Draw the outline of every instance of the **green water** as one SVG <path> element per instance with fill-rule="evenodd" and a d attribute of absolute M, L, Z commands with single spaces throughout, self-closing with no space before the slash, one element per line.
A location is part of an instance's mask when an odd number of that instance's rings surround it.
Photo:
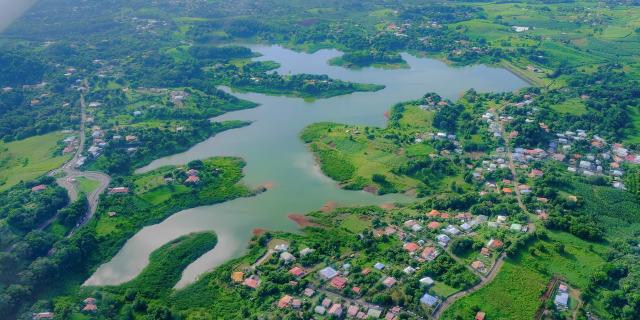
<path fill-rule="evenodd" d="M 470 87 L 480 91 L 510 91 L 526 86 L 525 82 L 506 70 L 481 65 L 462 68 L 452 68 L 437 60 L 404 55 L 411 68 L 394 70 L 367 68 L 360 70 L 351 70 L 327 65 L 327 60 L 341 54 L 336 50 L 324 50 L 311 54 L 294 52 L 278 46 L 258 46 L 251 47 L 264 55 L 256 60 L 272 60 L 281 63 L 280 73 L 301 73 L 326 74 L 333 78 L 357 82 L 384 84 L 386 89 L 376 92 L 359 93 L 309 102 L 302 99 L 251 93 L 234 93 L 237 97 L 259 103 L 257 108 L 228 113 L 214 120 L 241 120 L 254 121 L 250 126 L 222 133 L 195 146 L 186 152 L 157 160 L 139 171 L 147 171 L 168 164 L 184 164 L 191 160 L 219 156 L 239 156 L 247 161 L 245 184 L 256 186 L 269 182 L 274 184 L 273 189 L 254 197 L 238 199 L 221 204 L 190 209 L 177 213 L 159 224 L 147 227 L 131 238 L 113 259 L 99 268 L 85 284 L 92 285 L 113 285 L 132 279 L 147 265 L 149 254 L 168 241 L 191 232 L 213 230 L 218 234 L 219 242 L 216 248 L 203 256 L 186 269 L 178 286 L 193 282 L 200 274 L 243 253 L 254 228 L 290 231 L 297 231 L 297 226 L 286 217 L 291 213 L 304 213 L 318 209 L 329 201 L 346 206 L 377 204 L 411 200 L 403 195 L 376 196 L 362 191 L 348 191 L 339 189 L 336 183 L 322 174 L 310 153 L 298 137 L 302 129 L 312 123 L 324 121 L 375 126 L 385 126 L 384 112 L 397 102 L 415 99 L 430 91 L 436 92 L 445 97 L 455 99 Z"/>

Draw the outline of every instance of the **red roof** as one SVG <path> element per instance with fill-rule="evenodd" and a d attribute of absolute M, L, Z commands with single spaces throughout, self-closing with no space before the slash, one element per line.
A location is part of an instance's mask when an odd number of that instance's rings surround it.
<path fill-rule="evenodd" d="M 431 222 L 426 226 L 430 229 L 434 230 L 439 228 L 440 224 L 439 222 L 433 221 Z"/>
<path fill-rule="evenodd" d="M 410 242 L 411 243 L 407 243 L 404 245 L 404 249 L 410 252 L 412 252 L 416 251 L 419 247 L 416 243 Z"/>
<path fill-rule="evenodd" d="M 332 286 L 337 289 L 343 289 L 345 286 L 347 282 L 347 279 L 342 277 L 338 277 L 340 276 L 333 278 L 330 283 L 331 285 Z"/>
<path fill-rule="evenodd" d="M 289 306 L 293 298 L 289 295 L 285 295 L 279 300 L 278 305 L 279 308 L 285 308 Z"/>
<path fill-rule="evenodd" d="M 295 267 L 289 270 L 290 275 L 291 274 L 295 276 L 295 277 L 299 277 L 305 274 L 304 269 L 303 269 L 299 267 Z"/>
<path fill-rule="evenodd" d="M 422 251 L 421 256 L 426 259 L 428 258 L 432 258 L 436 251 L 435 247 L 427 247 Z"/>
<path fill-rule="evenodd" d="M 254 278 L 250 277 L 250 278 L 245 279 L 243 283 L 244 285 L 253 289 L 256 289 L 258 286 L 260 282 L 259 279 Z"/>
<path fill-rule="evenodd" d="M 46 187 L 44 184 L 40 184 L 40 185 L 35 186 L 31 188 L 31 191 L 34 192 L 41 191 L 47 188 Z"/>
<path fill-rule="evenodd" d="M 440 214 L 441 213 L 437 210 L 434 209 L 432 210 L 428 213 L 426 214 L 430 217 L 438 217 Z"/>
<path fill-rule="evenodd" d="M 476 320 L 484 320 L 485 318 L 485 313 L 480 311 L 476 314 L 475 319 Z"/>
<path fill-rule="evenodd" d="M 197 183 L 201 180 L 200 179 L 198 176 L 192 175 L 188 177 L 185 181 L 185 183 Z"/>
<path fill-rule="evenodd" d="M 449 219 L 450 217 L 451 216 L 447 213 L 442 213 L 441 216 L 441 218 L 445 219 Z"/>

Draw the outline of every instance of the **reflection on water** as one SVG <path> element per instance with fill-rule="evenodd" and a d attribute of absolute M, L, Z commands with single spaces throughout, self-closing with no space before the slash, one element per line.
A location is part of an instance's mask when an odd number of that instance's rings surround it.
<path fill-rule="evenodd" d="M 320 172 L 313 158 L 299 138 L 300 131 L 310 124 L 322 121 L 381 126 L 385 123 L 384 112 L 397 102 L 418 98 L 430 90 L 452 100 L 471 87 L 479 91 L 512 91 L 527 84 L 506 70 L 481 66 L 453 68 L 439 61 L 403 55 L 411 69 L 386 70 L 370 68 L 351 70 L 327 65 L 327 60 L 341 54 L 334 50 L 322 50 L 312 54 L 294 52 L 278 46 L 266 46 L 258 45 L 251 48 L 263 54 L 258 60 L 272 60 L 281 63 L 279 73 L 301 73 L 326 74 L 333 78 L 349 81 L 384 84 L 386 89 L 376 92 L 359 93 L 309 102 L 302 99 L 251 93 L 234 93 L 240 98 L 260 103 L 258 108 L 227 113 L 214 120 L 239 120 L 254 121 L 250 126 L 224 132 L 195 146 L 186 152 L 159 159 L 139 171 L 144 172 L 169 164 L 184 164 L 192 160 L 218 156 L 239 156 L 247 161 L 245 183 L 255 187 L 267 182 L 274 184 L 273 189 L 254 197 L 238 199 L 220 204 L 184 210 L 156 225 L 147 227 L 131 238 L 113 259 L 100 267 L 86 283 L 92 285 L 113 285 L 132 279 L 147 265 L 149 254 L 165 243 L 187 233 L 213 229 L 218 234 L 219 242 L 215 249 L 201 257 L 186 269 L 178 286 L 193 282 L 199 275 L 216 266 L 242 254 L 254 228 L 290 231 L 296 231 L 296 225 L 286 217 L 291 213 L 304 213 L 318 209 L 330 200 L 340 205 L 376 205 L 398 201 L 409 201 L 408 197 L 397 195 L 376 196 L 362 191 L 348 191 L 339 189 L 335 183 Z"/>

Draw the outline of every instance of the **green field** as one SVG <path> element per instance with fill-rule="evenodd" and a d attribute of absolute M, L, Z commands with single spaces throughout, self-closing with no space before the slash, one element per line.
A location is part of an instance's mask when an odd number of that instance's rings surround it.
<path fill-rule="evenodd" d="M 587 109 L 584 103 L 577 98 L 573 98 L 575 99 L 570 99 L 558 104 L 551 105 L 551 109 L 559 113 L 564 113 L 579 116 L 586 114 L 588 110 Z"/>
<path fill-rule="evenodd" d="M 0 142 L 0 191 L 3 191 L 21 181 L 33 179 L 59 167 L 71 157 L 69 156 L 59 156 L 53 155 L 57 148 L 57 142 L 64 138 L 65 134 L 59 132 L 55 132 L 44 135 L 32 137 L 22 140 L 5 143 Z"/>
<path fill-rule="evenodd" d="M 537 242 L 529 246 L 529 250 L 512 259 L 507 259 L 501 270 L 493 281 L 485 287 L 453 304 L 443 315 L 443 319 L 455 319 L 458 315 L 465 319 L 470 318 L 479 310 L 486 312 L 488 317 L 495 319 L 531 319 L 540 305 L 540 298 L 548 282 L 554 274 L 564 278 L 573 288 L 583 288 L 587 285 L 588 276 L 596 270 L 605 262 L 603 256 L 607 249 L 605 245 L 595 244 L 579 239 L 567 233 L 561 232 L 548 232 L 549 239 Z M 556 252 L 555 243 L 563 243 L 565 248 L 563 253 Z"/>
<path fill-rule="evenodd" d="M 76 182 L 79 190 L 81 193 L 88 194 L 92 192 L 94 190 L 100 185 L 99 181 L 94 180 L 83 177 L 78 177 Z"/>

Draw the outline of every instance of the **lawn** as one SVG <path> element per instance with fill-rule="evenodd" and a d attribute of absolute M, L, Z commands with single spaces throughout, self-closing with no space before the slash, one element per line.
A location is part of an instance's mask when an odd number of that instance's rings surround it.
<path fill-rule="evenodd" d="M 83 177 L 78 177 L 76 182 L 79 190 L 81 193 L 88 194 L 98 187 L 100 183 L 99 181 L 94 180 Z"/>
<path fill-rule="evenodd" d="M 364 219 L 357 215 L 350 215 L 344 219 L 341 223 L 341 226 L 353 233 L 358 234 L 371 227 L 371 222 L 366 219 Z"/>
<path fill-rule="evenodd" d="M 520 255 L 512 259 L 507 259 L 501 270 L 493 282 L 476 292 L 460 300 L 444 313 L 442 319 L 453 319 L 457 316 L 470 319 L 478 307 L 493 319 L 532 319 L 540 303 L 539 299 L 550 278 L 555 274 L 565 278 L 572 287 L 585 288 L 589 275 L 596 270 L 605 262 L 603 258 L 606 251 L 605 245 L 585 241 L 565 232 L 548 232 L 549 239 L 542 241 L 537 241 L 522 251 Z M 565 248 L 563 253 L 558 253 L 554 246 L 557 242 L 564 244 Z"/>
<path fill-rule="evenodd" d="M 54 155 L 57 142 L 64 138 L 66 135 L 60 132 L 55 132 L 44 135 L 32 137 L 22 140 L 5 143 L 0 142 L 0 192 L 7 189 L 21 181 L 33 179 L 59 167 L 71 157 Z"/>
<path fill-rule="evenodd" d="M 577 98 L 573 98 L 565 101 L 559 104 L 552 105 L 550 108 L 559 113 L 571 114 L 572 115 L 579 116 L 583 115 L 587 113 L 587 109 L 585 105 L 581 100 Z"/>
<path fill-rule="evenodd" d="M 482 310 L 492 319 L 532 319 L 540 303 L 539 298 L 543 291 L 548 280 L 548 278 L 533 270 L 511 261 L 507 261 L 502 268 L 495 280 L 485 287 L 474 293 L 458 301 L 442 314 L 442 319 L 455 319 L 459 316 L 463 319 L 472 319 L 476 312 L 475 310 Z"/>

